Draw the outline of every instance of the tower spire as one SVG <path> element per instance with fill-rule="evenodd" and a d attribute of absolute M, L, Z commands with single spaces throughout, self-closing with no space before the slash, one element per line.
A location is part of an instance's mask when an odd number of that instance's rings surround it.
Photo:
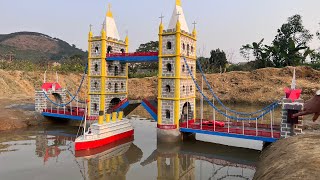
<path fill-rule="evenodd" d="M 177 6 L 181 6 L 181 0 L 176 0 L 176 4 Z"/>
<path fill-rule="evenodd" d="M 113 14 L 111 10 L 111 5 L 109 2 L 108 7 L 107 15 L 105 16 L 112 18 L 113 18 Z"/>
<path fill-rule="evenodd" d="M 292 77 L 291 89 L 294 90 L 296 89 L 296 69 L 294 66 L 293 79 Z"/>

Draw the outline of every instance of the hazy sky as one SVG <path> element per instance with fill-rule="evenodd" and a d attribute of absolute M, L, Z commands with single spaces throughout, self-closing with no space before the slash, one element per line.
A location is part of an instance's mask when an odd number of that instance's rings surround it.
<path fill-rule="evenodd" d="M 174 6 L 175 0 L 111 0 L 107 1 L 97 0 L 0 0 L 0 34 L 5 34 L 20 31 L 32 31 L 39 32 L 62 39 L 87 51 L 87 35 L 90 23 L 92 23 L 95 35 L 99 33 L 107 10 L 107 5 L 110 1 L 112 5 L 112 9 L 118 28 L 121 37 L 124 38 L 126 30 L 129 32 L 130 44 L 130 51 L 134 51 L 139 45 L 139 44 L 158 39 L 159 16 L 163 13 L 165 17 L 164 21 L 166 28 L 170 19 Z M 208 54 L 211 49 L 219 48 L 224 50 L 229 54 L 234 54 L 233 62 L 244 60 L 239 54 L 239 48 L 244 44 L 253 42 L 265 38 L 267 43 L 273 40 L 277 30 L 286 20 L 290 15 L 299 14 L 303 16 L 304 25 L 314 34 L 319 27 L 320 17 L 319 9 L 320 5 L 320 0 L 210 0 L 182 0 L 185 15 L 190 29 L 192 29 L 192 22 L 197 21 L 198 39 L 198 50 L 204 51 L 204 54 Z M 312 41 L 312 48 L 320 47 L 320 41 Z"/>

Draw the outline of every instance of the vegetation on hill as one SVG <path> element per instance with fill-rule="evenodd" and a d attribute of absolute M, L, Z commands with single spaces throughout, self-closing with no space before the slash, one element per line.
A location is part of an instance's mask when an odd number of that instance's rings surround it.
<path fill-rule="evenodd" d="M 47 35 L 39 33 L 33 32 L 17 32 L 13 33 L 4 35 L 0 35 L 0 60 L 8 60 L 8 54 L 12 54 L 15 60 L 26 60 L 34 62 L 58 61 L 60 62 L 66 60 L 75 55 L 81 56 L 84 61 L 87 53 L 78 48 L 74 45 L 71 45 L 64 41 L 60 39 L 51 37 Z"/>

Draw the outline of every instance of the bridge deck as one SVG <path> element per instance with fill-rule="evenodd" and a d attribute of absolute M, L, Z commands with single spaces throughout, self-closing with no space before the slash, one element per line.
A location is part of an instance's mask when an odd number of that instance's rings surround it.
<path fill-rule="evenodd" d="M 193 120 L 190 120 L 188 124 L 185 122 L 180 124 L 180 131 L 183 132 L 194 133 L 198 133 L 212 135 L 222 136 L 238 138 L 256 140 L 258 140 L 266 142 L 274 142 L 280 138 L 280 133 L 279 126 L 273 126 L 272 130 L 271 131 L 271 126 L 267 124 L 244 123 L 234 122 L 229 124 L 226 124 L 222 127 L 217 125 L 215 126 L 212 124 L 202 124 L 202 127 L 200 122 L 195 122 L 194 124 Z"/>

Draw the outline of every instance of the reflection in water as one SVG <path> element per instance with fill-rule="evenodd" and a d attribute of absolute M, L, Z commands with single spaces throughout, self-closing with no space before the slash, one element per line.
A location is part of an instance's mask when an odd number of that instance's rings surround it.
<path fill-rule="evenodd" d="M 146 166 L 155 161 L 157 161 L 158 175 L 157 179 L 183 180 L 206 179 L 252 179 L 255 171 L 255 164 L 256 160 L 252 155 L 257 155 L 257 151 L 250 151 L 253 153 L 249 156 L 245 156 L 240 158 L 238 156 L 234 156 L 234 150 L 233 150 L 226 146 L 212 145 L 202 142 L 191 142 L 193 143 L 171 144 L 158 144 L 157 147 L 149 157 L 141 163 L 142 166 Z M 245 150 L 237 149 L 241 155 Z M 212 149 L 208 151 L 207 146 L 212 146 Z M 209 153 L 211 152 L 217 152 L 215 153 Z M 200 148 L 205 147 L 207 148 Z"/>
<path fill-rule="evenodd" d="M 116 143 L 102 147 L 103 151 L 99 153 L 92 156 L 87 156 L 83 158 L 83 162 L 87 162 L 87 170 L 89 179 L 126 179 L 126 175 L 129 169 L 131 164 L 139 162 L 142 156 L 142 151 L 137 146 L 133 144 L 133 137 L 131 138 L 124 139 Z M 84 153 L 86 152 L 81 152 Z"/>
<path fill-rule="evenodd" d="M 252 150 L 231 147 L 195 141 L 196 142 L 186 142 L 179 144 L 156 144 L 156 123 L 148 121 L 131 120 L 135 129 L 135 139 L 129 138 L 93 151 L 74 152 L 74 140 L 77 133 L 77 128 L 53 125 L 8 132 L 0 132 L 0 164 L 7 164 L 0 168 L 1 179 L 50 179 L 54 180 L 59 179 L 88 179 L 92 180 L 99 179 L 109 179 L 113 180 L 132 179 L 170 179 L 192 180 L 203 179 L 252 179 L 255 172 L 255 165 L 259 156 L 259 152 Z"/>

